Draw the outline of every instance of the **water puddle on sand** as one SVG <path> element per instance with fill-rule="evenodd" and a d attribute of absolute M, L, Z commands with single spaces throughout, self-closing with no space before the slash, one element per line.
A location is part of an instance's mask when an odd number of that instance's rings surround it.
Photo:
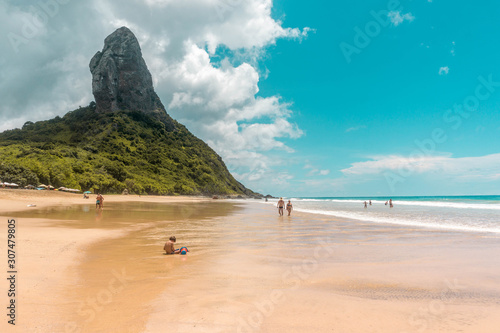
<path fill-rule="evenodd" d="M 101 210 L 96 210 L 94 205 L 78 205 L 66 207 L 55 207 L 16 213 L 17 218 L 41 218 L 51 221 L 49 225 L 61 228 L 84 229 L 101 229 L 122 231 L 118 237 L 96 242 L 84 249 L 85 255 L 76 267 L 76 281 L 71 281 L 71 287 L 60 289 L 57 296 L 61 298 L 60 304 L 64 304 L 64 309 L 59 309 L 64 314 L 68 332 L 109 332 L 114 331 L 141 332 L 148 315 L 148 304 L 164 290 L 166 286 L 184 277 L 198 275 L 203 269 L 206 256 L 215 256 L 219 250 L 225 227 L 225 217 L 236 214 L 243 209 L 239 205 L 227 202 L 169 203 L 138 203 L 109 203 Z M 164 255 L 163 246 L 171 235 L 176 235 L 178 247 L 187 245 L 191 251 L 187 256 L 175 255 Z"/>

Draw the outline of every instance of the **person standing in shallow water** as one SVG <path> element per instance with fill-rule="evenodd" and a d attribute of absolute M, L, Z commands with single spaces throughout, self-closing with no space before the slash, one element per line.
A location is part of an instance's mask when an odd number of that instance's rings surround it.
<path fill-rule="evenodd" d="M 99 208 L 101 208 L 102 201 L 101 197 L 102 197 L 100 193 L 98 193 L 96 199 L 96 209 Z"/>
<path fill-rule="evenodd" d="M 282 197 L 281 197 L 278 202 L 277 204 L 279 215 L 279 216 L 283 216 L 283 210 L 285 202 L 283 201 Z"/>
<path fill-rule="evenodd" d="M 290 216 L 291 212 L 293 208 L 293 207 L 290 200 L 289 200 L 286 206 L 286 210 L 288 211 L 288 216 Z"/>
<path fill-rule="evenodd" d="M 367 208 L 367 203 L 368 202 L 364 201 L 364 208 Z"/>

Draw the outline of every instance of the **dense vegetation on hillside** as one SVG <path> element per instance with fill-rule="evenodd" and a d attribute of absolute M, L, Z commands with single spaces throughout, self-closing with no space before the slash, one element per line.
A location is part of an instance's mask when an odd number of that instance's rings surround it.
<path fill-rule="evenodd" d="M 42 183 L 56 187 L 62 186 L 84 190 L 94 190 L 106 193 L 120 193 L 126 188 L 130 193 L 145 194 L 238 194 L 255 195 L 235 180 L 227 170 L 221 158 L 202 141 L 194 136 L 182 125 L 175 121 L 175 131 L 167 131 L 163 123 L 144 113 L 136 111 L 121 111 L 110 113 L 96 113 L 94 102 L 87 107 L 70 112 L 64 116 L 34 123 L 28 122 L 21 128 L 0 133 L 0 180 L 25 185 Z"/>

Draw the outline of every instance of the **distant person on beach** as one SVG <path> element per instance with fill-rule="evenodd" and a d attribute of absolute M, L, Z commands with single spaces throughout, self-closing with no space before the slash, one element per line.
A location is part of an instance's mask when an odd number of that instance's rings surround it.
<path fill-rule="evenodd" d="M 390 208 L 393 208 L 392 198 L 391 200 L 390 198 L 389 203 Z"/>
<path fill-rule="evenodd" d="M 386 207 L 388 205 L 388 201 L 386 201 L 385 203 Z"/>
<path fill-rule="evenodd" d="M 288 216 L 290 216 L 291 212 L 293 208 L 293 207 L 290 200 L 289 200 L 286 206 L 286 210 L 288 211 Z"/>
<path fill-rule="evenodd" d="M 371 200 L 369 200 L 369 204 L 371 207 L 372 203 Z"/>
<path fill-rule="evenodd" d="M 283 216 L 283 210 L 285 203 L 282 198 L 280 198 L 277 204 L 278 209 L 279 213 L 279 216 Z"/>
<path fill-rule="evenodd" d="M 364 201 L 364 208 L 367 208 L 367 203 L 368 202 Z"/>
<path fill-rule="evenodd" d="M 102 195 L 99 192 L 96 198 L 96 208 L 103 208 L 103 203 L 104 199 Z"/>
<path fill-rule="evenodd" d="M 164 251 L 165 249 L 166 254 L 187 254 L 185 253 L 190 251 L 185 247 L 183 247 L 179 249 L 175 249 L 174 245 L 176 241 L 176 237 L 175 236 L 171 236 L 164 246 Z"/>

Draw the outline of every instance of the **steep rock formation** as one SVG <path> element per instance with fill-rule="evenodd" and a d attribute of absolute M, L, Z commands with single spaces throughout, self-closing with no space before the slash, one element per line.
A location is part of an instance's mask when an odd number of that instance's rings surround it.
<path fill-rule="evenodd" d="M 92 87 L 97 112 L 112 112 L 120 110 L 142 111 L 154 116 L 165 124 L 167 130 L 174 130 L 174 124 L 154 90 L 151 75 L 143 58 L 139 43 L 134 34 L 127 27 L 121 27 L 114 32 L 105 39 L 103 50 L 97 52 L 91 60 L 89 65 L 92 76 Z"/>

